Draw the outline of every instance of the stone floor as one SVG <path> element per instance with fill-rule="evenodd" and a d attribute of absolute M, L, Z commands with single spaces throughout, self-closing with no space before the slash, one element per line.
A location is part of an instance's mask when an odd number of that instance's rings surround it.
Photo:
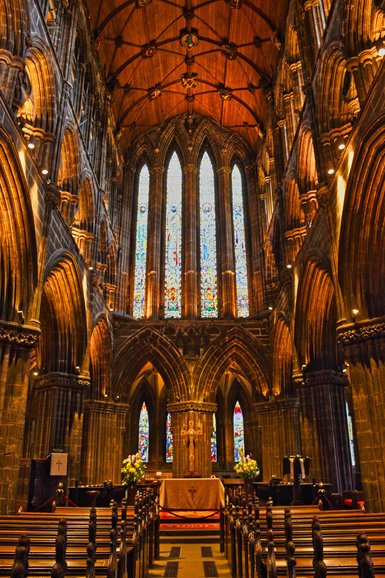
<path fill-rule="evenodd" d="M 160 559 L 155 561 L 154 565 L 150 572 L 150 578 L 206 578 L 210 577 L 231 578 L 229 566 L 224 554 L 220 553 L 219 542 L 218 536 L 213 536 L 204 535 L 170 536 L 161 536 L 160 547 Z"/>

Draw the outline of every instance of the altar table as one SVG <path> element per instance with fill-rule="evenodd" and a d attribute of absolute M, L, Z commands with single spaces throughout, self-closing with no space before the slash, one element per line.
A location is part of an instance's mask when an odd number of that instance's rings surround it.
<path fill-rule="evenodd" d="M 225 505 L 225 498 L 224 487 L 220 479 L 214 478 L 171 478 L 173 479 L 164 479 L 160 487 L 159 504 L 163 509 L 182 510 L 218 510 Z"/>

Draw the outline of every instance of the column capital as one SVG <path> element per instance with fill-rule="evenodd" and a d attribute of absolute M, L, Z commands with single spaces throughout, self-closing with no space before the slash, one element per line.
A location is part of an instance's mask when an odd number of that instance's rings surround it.
<path fill-rule="evenodd" d="M 370 320 L 365 320 L 351 324 L 347 324 L 340 326 L 337 330 L 337 337 L 340 344 L 345 346 L 360 343 L 368 342 L 368 341 L 385 337 L 385 318 L 378 318 Z"/>
<path fill-rule="evenodd" d="M 7 346 L 27 349 L 31 349 L 37 346 L 41 332 L 38 326 L 24 325 L 24 321 L 20 323 L 5 321 L 0 321 L 0 343 Z M 20 312 L 21 316 L 22 312 Z"/>
<path fill-rule="evenodd" d="M 191 400 L 189 401 L 185 401 L 167 404 L 167 409 L 171 414 L 178 413 L 185 413 L 190 411 L 202 413 L 215 413 L 217 410 L 217 404 L 215 403 L 204 402 L 196 400 Z"/>

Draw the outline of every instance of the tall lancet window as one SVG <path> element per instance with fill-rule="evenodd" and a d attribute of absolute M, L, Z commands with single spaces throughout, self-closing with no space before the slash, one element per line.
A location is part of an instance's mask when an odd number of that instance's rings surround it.
<path fill-rule="evenodd" d="M 138 446 L 138 452 L 140 452 L 142 456 L 142 460 L 147 463 L 149 458 L 149 417 L 147 407 L 145 402 L 143 401 L 139 417 Z"/>
<path fill-rule="evenodd" d="M 133 318 L 142 318 L 145 314 L 145 297 L 146 275 L 147 242 L 148 230 L 148 212 L 150 175 L 147 165 L 144 165 L 140 172 L 138 186 L 138 198 L 137 215 L 136 234 L 135 257 L 135 274 L 133 304 Z"/>
<path fill-rule="evenodd" d="M 181 252 L 182 230 L 182 173 L 179 159 L 175 151 L 170 160 L 167 173 L 166 223 L 166 245 L 165 268 L 165 318 L 181 317 Z"/>
<path fill-rule="evenodd" d="M 249 317 L 248 287 L 248 281 L 246 255 L 245 232 L 245 226 L 243 200 L 242 177 L 238 166 L 234 165 L 232 172 L 232 209 L 233 217 L 234 239 L 235 266 L 236 280 L 237 307 L 238 317 Z"/>
<path fill-rule="evenodd" d="M 213 167 L 209 155 L 205 152 L 200 163 L 199 176 L 200 216 L 200 268 L 201 276 L 200 280 L 201 286 L 201 316 L 205 318 L 218 317 L 217 294 L 217 265 L 216 242 L 216 222 L 215 199 L 215 183 Z"/>
<path fill-rule="evenodd" d="M 168 411 L 166 418 L 166 463 L 172 463 L 173 461 L 173 438 L 171 428 L 171 415 Z"/>
<path fill-rule="evenodd" d="M 234 461 L 238 463 L 241 459 L 241 455 L 245 453 L 244 436 L 244 421 L 242 409 L 240 405 L 239 401 L 237 401 L 234 408 L 233 415 L 233 423 L 234 445 Z"/>
<path fill-rule="evenodd" d="M 213 462 L 217 462 L 217 434 L 216 419 L 216 415 L 214 412 L 213 417 L 213 430 L 211 436 L 211 461 Z"/>

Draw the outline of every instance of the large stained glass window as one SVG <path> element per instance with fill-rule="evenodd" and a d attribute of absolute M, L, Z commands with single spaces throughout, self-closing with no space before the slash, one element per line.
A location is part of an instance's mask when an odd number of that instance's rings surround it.
<path fill-rule="evenodd" d="M 232 172 L 232 207 L 233 217 L 234 239 L 235 264 L 237 304 L 238 317 L 247 317 L 249 314 L 248 291 L 247 265 L 246 258 L 245 233 L 243 200 L 242 179 L 238 165 L 234 165 Z"/>
<path fill-rule="evenodd" d="M 135 274 L 133 304 L 133 318 L 142 318 L 145 314 L 145 296 L 146 274 L 147 241 L 148 225 L 148 211 L 150 174 L 147 165 L 144 165 L 140 171 L 138 189 L 137 227 L 136 232 L 135 259 Z"/>
<path fill-rule="evenodd" d="M 233 415 L 233 423 L 234 445 L 234 461 L 238 463 L 241 459 L 241 455 L 244 455 L 245 451 L 244 440 L 244 422 L 242 409 L 238 400 L 235 404 Z"/>
<path fill-rule="evenodd" d="M 166 246 L 165 269 L 165 318 L 181 317 L 181 253 L 182 231 L 182 173 L 179 159 L 175 151 L 170 160 L 167 175 L 166 221 Z"/>
<path fill-rule="evenodd" d="M 206 318 L 217 317 L 218 313 L 217 302 L 217 265 L 216 242 L 216 222 L 215 199 L 215 184 L 213 167 L 209 155 L 205 152 L 200 163 L 199 176 L 200 218 L 200 261 L 201 283 L 201 316 Z"/>
<path fill-rule="evenodd" d="M 147 407 L 145 402 L 143 401 L 139 417 L 139 421 L 138 452 L 140 452 L 142 456 L 142 460 L 147 463 L 149 458 L 149 417 Z"/>
<path fill-rule="evenodd" d="M 173 438 L 171 428 L 171 415 L 168 411 L 166 418 L 166 463 L 172 463 L 173 461 Z"/>
<path fill-rule="evenodd" d="M 217 436 L 216 419 L 216 415 L 214 412 L 213 417 L 213 428 L 211 436 L 211 461 L 213 462 L 217 462 Z"/>

